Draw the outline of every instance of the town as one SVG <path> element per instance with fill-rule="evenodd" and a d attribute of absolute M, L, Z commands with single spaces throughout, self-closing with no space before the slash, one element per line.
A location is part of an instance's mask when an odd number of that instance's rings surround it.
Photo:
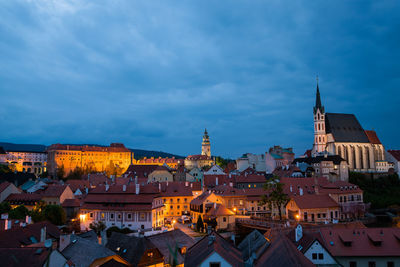
<path fill-rule="evenodd" d="M 309 121 L 313 123 L 314 136 L 310 136 L 310 149 L 296 156 L 292 147 L 283 147 L 278 144 L 266 149 L 264 154 L 246 153 L 235 159 L 226 159 L 213 155 L 212 131 L 204 130 L 200 144 L 202 129 L 199 129 L 199 151 L 185 157 L 138 156 L 122 143 L 113 143 L 108 146 L 81 144 L 22 145 L 5 143 L 0 148 L 0 260 L 2 266 L 206 266 L 214 267 L 233 266 L 400 266 L 400 199 L 398 195 L 400 188 L 400 150 L 385 147 L 375 131 L 364 129 L 354 114 L 329 113 L 317 81 L 314 108 L 310 107 Z"/>

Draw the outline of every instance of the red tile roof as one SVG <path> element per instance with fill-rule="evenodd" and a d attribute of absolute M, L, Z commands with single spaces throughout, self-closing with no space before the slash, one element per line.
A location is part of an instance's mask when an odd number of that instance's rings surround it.
<path fill-rule="evenodd" d="M 83 176 L 82 179 L 84 180 L 88 179 L 91 186 L 97 186 L 101 184 L 110 183 L 111 180 L 105 175 L 102 173 L 95 173 L 91 174 L 86 175 L 88 176 Z"/>
<path fill-rule="evenodd" d="M 103 152 L 132 152 L 122 144 L 118 143 L 113 143 L 109 146 L 103 146 L 83 145 L 78 145 L 58 144 L 53 144 L 49 146 L 48 151 L 51 150 L 59 150 L 82 151 Z"/>
<path fill-rule="evenodd" d="M 349 229 L 327 228 L 322 228 L 320 231 L 325 242 L 325 246 L 334 257 L 340 257 L 344 256 L 359 257 L 366 256 L 371 257 L 375 256 L 382 257 L 387 257 L 391 256 L 396 257 L 400 257 L 400 228 L 369 228 Z M 349 246 L 345 246 L 344 242 L 350 242 Z"/>
<path fill-rule="evenodd" d="M 206 155 L 190 155 L 185 159 L 188 160 L 194 161 L 199 160 L 211 160 L 211 157 L 210 157 Z"/>
<path fill-rule="evenodd" d="M 80 207 L 81 205 L 82 204 L 80 199 L 65 199 L 61 206 L 66 208 L 67 207 Z"/>
<path fill-rule="evenodd" d="M 50 185 L 42 192 L 39 193 L 43 196 L 41 197 L 60 197 L 69 186 L 67 185 Z"/>
<path fill-rule="evenodd" d="M 218 177 L 218 185 L 224 185 L 222 184 L 228 185 L 231 183 L 235 184 L 235 180 L 233 175 L 230 179 L 227 174 L 222 174 L 224 175 L 204 175 L 203 180 L 205 188 L 206 187 L 212 187 L 216 186 L 216 181 Z"/>
<path fill-rule="evenodd" d="M 300 209 L 308 209 L 327 208 L 339 208 L 339 204 L 338 204 L 328 195 L 322 194 L 324 195 L 310 194 L 304 194 L 306 195 L 298 196 L 292 196 L 292 198 Z"/>
<path fill-rule="evenodd" d="M 397 161 L 400 161 L 400 150 L 388 150 L 387 152 L 391 154 Z"/>
<path fill-rule="evenodd" d="M 147 176 L 160 166 L 156 165 L 141 165 L 133 164 L 135 165 L 130 165 L 124 174 L 125 175 L 129 176 L 127 177 L 131 177 L 135 178 L 136 176 L 140 178 L 145 177 L 149 177 Z"/>
<path fill-rule="evenodd" d="M 256 174 L 250 174 L 248 175 L 243 175 L 237 176 L 235 177 L 236 181 L 236 183 L 266 183 L 267 180 L 265 176 L 264 175 Z"/>
<path fill-rule="evenodd" d="M 7 187 L 11 185 L 12 184 L 6 181 L 4 183 L 3 181 L 0 185 L 0 193 L 2 193 Z"/>
<path fill-rule="evenodd" d="M 30 224 L 25 227 L 13 228 L 9 230 L 0 232 L 0 247 L 3 248 L 19 247 L 28 245 L 33 244 L 31 237 L 34 237 L 39 243 L 40 239 L 41 229 L 46 226 L 46 238 L 59 239 L 60 235 L 60 230 L 54 225 L 49 222 L 40 222 L 38 223 Z"/>
<path fill-rule="evenodd" d="M 66 185 L 70 185 L 69 186 L 74 193 L 77 189 L 80 189 L 84 194 L 84 188 L 90 188 L 90 184 L 88 180 L 69 180 L 65 182 Z"/>
<path fill-rule="evenodd" d="M 33 193 L 22 193 L 18 194 L 10 194 L 5 201 L 7 201 L 11 203 L 22 202 L 36 202 L 41 200 L 42 199 L 42 195 L 41 194 Z"/>
<path fill-rule="evenodd" d="M 365 130 L 365 134 L 366 134 L 370 142 L 370 143 L 375 144 L 381 144 L 381 143 L 375 131 L 371 130 Z"/>
<path fill-rule="evenodd" d="M 206 214 L 207 215 L 212 217 L 225 216 L 233 215 L 236 214 L 232 211 L 226 208 L 224 205 L 215 203 L 212 207 Z"/>
<path fill-rule="evenodd" d="M 163 182 L 158 185 L 161 185 L 161 195 L 166 197 L 181 196 L 193 196 L 192 192 L 192 188 L 190 187 L 189 183 L 187 183 L 187 187 L 185 182 L 171 182 L 165 183 L 167 182 Z"/>

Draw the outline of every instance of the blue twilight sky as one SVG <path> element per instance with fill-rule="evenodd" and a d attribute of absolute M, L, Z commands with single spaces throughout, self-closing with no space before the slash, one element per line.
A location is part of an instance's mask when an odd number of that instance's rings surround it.
<path fill-rule="evenodd" d="M 201 138 L 205 127 L 209 130 L 213 154 L 235 158 L 246 152 L 261 153 L 273 145 L 293 146 L 297 154 L 312 146 L 313 137 L 312 110 L 315 100 L 316 75 L 318 74 L 322 100 L 328 112 L 355 113 L 364 129 L 375 129 L 386 148 L 400 149 L 400 1 L 340 1 L 336 0 L 320 1 L 109 1 L 39 1 L 5 1 L 0 1 L 0 141 L 22 143 L 89 143 L 108 144 L 112 142 L 121 142 L 133 148 L 160 150 L 183 155 L 200 153 Z"/>

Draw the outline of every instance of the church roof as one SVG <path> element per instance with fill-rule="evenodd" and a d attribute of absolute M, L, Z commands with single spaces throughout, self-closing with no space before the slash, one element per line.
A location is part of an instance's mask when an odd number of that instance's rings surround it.
<path fill-rule="evenodd" d="M 332 133 L 335 142 L 347 142 L 364 143 L 368 143 L 370 142 L 364 130 L 358 121 L 354 114 L 329 113 L 326 113 L 325 118 L 326 129 L 326 133 Z"/>
<path fill-rule="evenodd" d="M 375 144 L 381 144 L 381 143 L 375 131 L 371 130 L 366 130 L 365 132 L 370 142 L 370 143 Z"/>

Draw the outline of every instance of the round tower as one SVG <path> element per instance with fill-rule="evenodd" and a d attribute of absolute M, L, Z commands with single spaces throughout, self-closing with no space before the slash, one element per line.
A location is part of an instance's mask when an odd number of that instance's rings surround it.
<path fill-rule="evenodd" d="M 211 157 L 210 144 L 209 136 L 207 131 L 206 128 L 203 136 L 202 146 L 202 150 L 201 155 L 208 155 L 206 156 Z"/>

